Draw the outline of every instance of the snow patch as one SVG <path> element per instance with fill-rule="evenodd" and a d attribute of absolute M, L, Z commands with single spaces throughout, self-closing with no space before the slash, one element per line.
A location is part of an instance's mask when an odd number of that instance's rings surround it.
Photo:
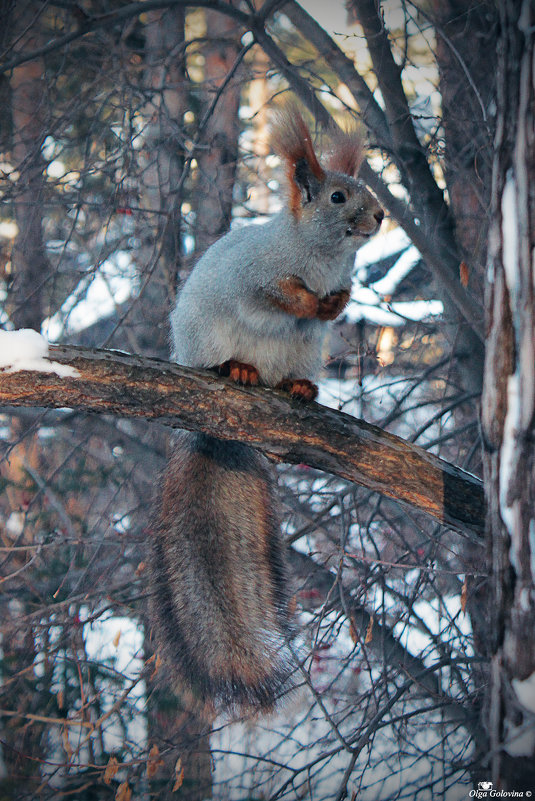
<path fill-rule="evenodd" d="M 13 511 L 9 516 L 5 524 L 5 531 L 12 539 L 16 540 L 22 533 L 24 529 L 25 517 L 24 513 Z"/>
<path fill-rule="evenodd" d="M 533 714 L 535 714 L 535 671 L 529 677 L 524 680 L 512 679 L 512 687 L 521 705 L 526 709 Z"/>
<path fill-rule="evenodd" d="M 510 557 L 513 567 L 518 570 L 513 546 L 515 529 L 515 504 L 509 500 L 509 488 L 514 480 L 514 474 L 516 467 L 516 438 L 520 419 L 521 405 L 521 397 L 519 377 L 516 372 L 508 378 L 507 392 L 508 398 L 506 419 L 504 425 L 503 439 L 500 456 L 500 473 L 499 477 L 500 493 L 500 513 L 503 521 L 506 526 L 511 537 L 512 546 L 510 552 Z"/>
<path fill-rule="evenodd" d="M 0 369 L 10 373 L 21 371 L 34 371 L 54 373 L 62 377 L 76 377 L 80 374 L 72 367 L 48 359 L 49 351 L 47 340 L 39 333 L 31 329 L 21 329 L 16 331 L 0 331 Z"/>
<path fill-rule="evenodd" d="M 372 284 L 372 288 L 378 294 L 383 296 L 392 295 L 400 283 L 418 263 L 421 259 L 421 254 L 413 244 L 403 252 L 385 276 Z"/>
<path fill-rule="evenodd" d="M 501 207 L 502 213 L 503 263 L 507 285 L 512 298 L 517 294 L 517 286 L 519 258 L 518 244 L 519 240 L 518 221 L 518 216 L 516 203 L 517 189 L 513 171 L 509 170 L 506 177 L 506 182 L 503 190 Z"/>
<path fill-rule="evenodd" d="M 357 252 L 355 262 L 355 266 L 357 270 L 387 258 L 411 246 L 411 241 L 403 229 L 399 227 L 385 233 L 381 233 L 372 240 L 361 247 Z"/>
<path fill-rule="evenodd" d="M 518 757 L 523 756 L 532 757 L 535 751 L 535 726 L 532 720 L 524 721 L 522 725 L 518 726 L 513 726 L 506 720 L 506 729 L 504 741 L 504 750 L 512 756 Z"/>
<path fill-rule="evenodd" d="M 418 322 L 442 315 L 443 311 L 443 303 L 438 300 L 403 301 L 389 302 L 382 301 L 372 289 L 354 285 L 350 302 L 345 310 L 345 319 L 349 322 L 354 323 L 364 319 L 377 325 L 397 327 L 403 325 L 406 320 Z"/>
<path fill-rule="evenodd" d="M 401 326 L 408 320 L 415 322 L 424 321 L 443 314 L 443 304 L 440 300 L 386 301 L 385 298 L 393 295 L 400 283 L 411 271 L 421 259 L 421 254 L 401 228 L 397 228 L 382 235 L 377 236 L 369 243 L 360 248 L 356 255 L 355 262 L 356 277 L 353 282 L 350 301 L 344 312 L 345 319 L 352 324 L 364 319 L 378 326 Z M 362 285 L 368 273 L 368 267 L 397 253 L 401 254 L 385 275 L 369 286 Z"/>
<path fill-rule="evenodd" d="M 63 304 L 60 310 L 44 321 L 42 329 L 50 339 L 56 340 L 85 329 L 115 312 L 118 306 L 132 297 L 137 285 L 136 273 L 130 256 L 127 252 L 119 251 L 100 265 L 98 269 L 90 271 L 80 280 L 79 284 Z"/>

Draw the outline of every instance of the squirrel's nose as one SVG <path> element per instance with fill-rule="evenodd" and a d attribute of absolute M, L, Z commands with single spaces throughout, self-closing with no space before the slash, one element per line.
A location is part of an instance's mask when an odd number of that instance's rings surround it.
<path fill-rule="evenodd" d="M 385 216 L 384 211 L 383 209 L 378 209 L 373 215 L 378 224 L 380 225 Z"/>

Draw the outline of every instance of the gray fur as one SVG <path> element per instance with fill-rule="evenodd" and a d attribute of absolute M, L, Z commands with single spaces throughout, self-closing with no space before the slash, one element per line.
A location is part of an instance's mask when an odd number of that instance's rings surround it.
<path fill-rule="evenodd" d="M 277 292 L 277 281 L 291 275 L 301 277 L 308 288 L 320 297 L 350 287 L 355 251 L 377 228 L 375 221 L 361 220 L 370 216 L 369 207 L 377 209 L 377 204 L 360 182 L 342 174 L 328 173 L 320 194 L 304 207 L 298 220 L 285 209 L 266 223 L 233 230 L 211 246 L 196 265 L 179 295 L 171 317 L 175 361 L 188 366 L 212 368 L 232 358 L 257 367 L 263 384 L 274 386 L 285 378 L 306 378 L 315 381 L 321 365 L 321 348 L 327 324 L 318 320 L 300 320 L 274 306 L 266 294 Z M 339 188 L 349 195 L 348 202 L 337 207 L 328 199 Z M 355 232 L 348 236 L 349 227 Z"/>

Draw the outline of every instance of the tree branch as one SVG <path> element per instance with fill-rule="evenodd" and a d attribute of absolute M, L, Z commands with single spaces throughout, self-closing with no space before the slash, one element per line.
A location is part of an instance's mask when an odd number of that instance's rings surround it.
<path fill-rule="evenodd" d="M 78 377 L 61 378 L 54 373 L 30 372 L 0 373 L 0 403 L 13 406 L 67 407 L 102 413 L 156 420 L 172 427 L 202 431 L 222 439 L 242 441 L 281 461 L 307 464 L 386 495 L 424 512 L 444 524 L 456 529 L 482 534 L 484 522 L 484 497 L 480 479 L 379 428 L 345 414 L 313 404 L 303 405 L 274 390 L 240 387 L 217 377 L 213 372 L 193 370 L 174 364 L 111 351 L 103 351 L 63 346 L 50 346 L 50 358 L 76 368 Z"/>
<path fill-rule="evenodd" d="M 474 737 L 479 733 L 480 727 L 477 717 L 469 705 L 444 692 L 436 675 L 419 656 L 415 656 L 399 641 L 391 627 L 374 619 L 364 606 L 340 583 L 339 591 L 333 592 L 334 587 L 340 581 L 338 577 L 309 556 L 290 548 L 288 557 L 292 570 L 292 575 L 302 580 L 304 588 L 312 587 L 319 592 L 320 597 L 316 603 L 328 604 L 326 612 L 333 608 L 343 611 L 348 617 L 360 641 L 381 660 L 402 675 L 406 675 L 423 691 L 435 699 L 444 702 L 449 718 L 460 721 Z M 342 593 L 346 599 L 342 603 Z"/>
<path fill-rule="evenodd" d="M 389 152 L 393 152 L 393 143 L 387 120 L 383 111 L 375 99 L 365 80 L 355 68 L 353 61 L 346 55 L 331 37 L 304 8 L 294 0 L 290 0 L 283 6 L 282 11 L 288 18 L 299 32 L 311 42 L 327 63 L 350 90 L 358 105 L 363 119 L 376 138 L 375 145 L 383 148 Z"/>
<path fill-rule="evenodd" d="M 117 24 L 153 10 L 158 10 L 177 6 L 190 7 L 201 7 L 217 11 L 233 18 L 247 29 L 251 18 L 248 14 L 221 0 L 144 0 L 140 2 L 128 3 L 112 11 L 100 15 L 83 17 L 77 20 L 77 28 L 62 36 L 57 37 L 38 49 L 21 54 L 0 65 L 0 75 L 22 64 L 53 52 L 88 34 L 103 28 L 110 28 Z M 77 5 L 77 12 L 81 11 Z"/>
<path fill-rule="evenodd" d="M 484 342 L 483 319 L 482 310 L 461 284 L 458 272 L 459 260 L 455 253 L 455 245 L 451 237 L 447 247 L 437 243 L 437 218 L 429 213 L 424 203 L 419 203 L 416 215 L 405 202 L 394 196 L 387 185 L 378 174 L 374 172 L 367 162 L 363 162 L 359 176 L 369 185 L 385 208 L 406 232 L 424 257 L 429 268 L 445 290 L 445 301 L 446 313 L 452 312 L 457 309 L 477 337 L 474 344 L 474 351 L 478 350 L 480 342 Z M 256 26 L 252 29 L 256 40 L 284 76 L 295 93 L 309 109 L 321 125 L 327 127 L 333 123 L 330 114 L 320 102 L 313 88 L 307 80 L 301 76 L 297 67 L 288 60 L 285 54 L 261 26 Z M 363 112 L 363 120 L 373 130 L 373 125 Z M 419 223 L 415 223 L 415 216 L 419 216 Z"/>

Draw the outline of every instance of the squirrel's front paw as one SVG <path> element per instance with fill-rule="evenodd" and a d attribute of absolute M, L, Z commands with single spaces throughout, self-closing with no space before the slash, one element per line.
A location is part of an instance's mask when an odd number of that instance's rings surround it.
<path fill-rule="evenodd" d="M 237 383 L 245 385 L 256 386 L 259 382 L 259 371 L 252 365 L 243 363 L 232 359 L 225 362 L 218 367 L 218 371 L 220 375 L 229 377 Z"/>
<path fill-rule="evenodd" d="M 316 313 L 317 318 L 323 321 L 332 320 L 338 316 L 348 303 L 350 296 L 349 291 L 344 289 L 327 295 L 319 300 L 317 314 Z"/>
<path fill-rule="evenodd" d="M 281 389 L 287 392 L 294 398 L 306 401 L 313 401 L 316 397 L 318 393 L 318 388 L 314 383 L 307 379 L 285 379 L 277 385 L 277 389 Z"/>
<path fill-rule="evenodd" d="M 318 297 L 308 289 L 302 280 L 296 276 L 289 276 L 282 279 L 278 282 L 278 288 L 281 294 L 273 299 L 274 304 L 282 310 L 299 318 L 306 319 L 312 319 L 317 316 L 318 304 Z"/>

